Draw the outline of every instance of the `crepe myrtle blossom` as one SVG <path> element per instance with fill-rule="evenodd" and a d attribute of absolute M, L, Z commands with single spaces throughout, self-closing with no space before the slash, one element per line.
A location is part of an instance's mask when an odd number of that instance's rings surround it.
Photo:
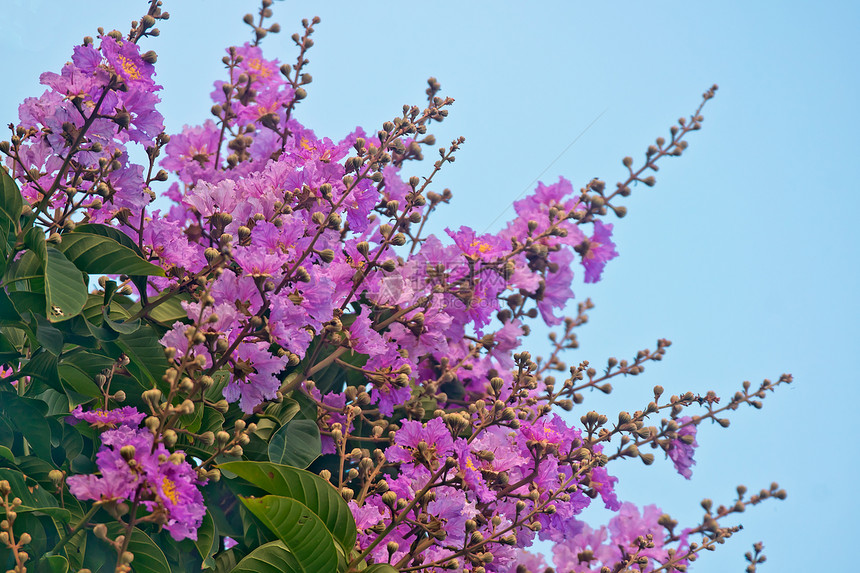
<path fill-rule="evenodd" d="M 113 429 L 120 425 L 138 426 L 145 416 L 145 414 L 140 412 L 135 408 L 130 406 L 114 409 L 97 409 L 89 411 L 83 411 L 82 406 L 78 405 L 71 413 L 72 417 L 77 420 L 81 420 L 86 422 L 98 429 L 107 428 Z"/>
<path fill-rule="evenodd" d="M 676 422 L 681 426 L 677 432 L 678 438 L 671 441 L 667 453 L 668 457 L 672 460 L 676 470 L 681 475 L 687 479 L 691 479 L 692 473 L 692 466 L 696 463 L 693 457 L 696 449 L 698 445 L 695 439 L 697 431 L 697 426 L 691 423 L 692 419 L 687 416 L 676 419 Z"/>
<path fill-rule="evenodd" d="M 96 463 L 99 474 L 69 476 L 67 482 L 71 493 L 78 499 L 105 502 L 133 501 L 139 499 L 150 515 L 142 519 L 162 523 L 176 541 L 186 538 L 196 540 L 206 509 L 198 486 L 202 484 L 193 468 L 187 462 L 182 451 L 178 450 L 171 454 L 161 443 L 155 444 L 150 430 L 122 425 L 114 429 L 106 431 L 100 436 L 102 445 L 96 456 Z M 106 417 L 117 416 L 106 413 Z"/>
<path fill-rule="evenodd" d="M 390 461 L 416 466 L 423 466 L 434 471 L 444 464 L 448 456 L 454 454 L 454 445 L 451 433 L 441 418 L 433 418 L 425 424 L 417 421 L 409 420 L 403 421 L 401 429 L 396 432 L 395 445 L 386 450 L 386 458 Z"/>

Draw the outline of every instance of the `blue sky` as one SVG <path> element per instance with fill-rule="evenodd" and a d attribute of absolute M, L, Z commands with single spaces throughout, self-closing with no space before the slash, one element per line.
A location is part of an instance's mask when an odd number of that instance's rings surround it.
<path fill-rule="evenodd" d="M 440 144 L 464 134 L 467 144 L 437 181 L 455 193 L 454 203 L 435 220 L 436 230 L 467 224 L 479 231 L 497 228 L 512 212 L 509 205 L 594 119 L 599 118 L 542 177 L 550 183 L 562 174 L 579 187 L 597 175 L 612 185 L 624 175 L 621 157 L 636 158 L 680 116 L 692 112 L 708 85 L 719 83 L 718 97 L 706 106 L 704 129 L 692 135 L 686 156 L 663 163 L 654 188 L 636 189 L 628 201 L 629 215 L 614 227 L 620 257 L 608 265 L 601 284 L 574 286 L 578 298 L 592 297 L 596 305 L 580 335 L 581 348 L 567 359 L 603 364 L 608 356 L 629 357 L 664 336 L 674 342 L 665 361 L 648 367 L 642 376 L 618 382 L 612 396 L 589 395 L 583 407 L 611 414 L 645 406 L 652 386 L 661 383 L 669 393 L 716 391 L 728 399 L 742 383 L 793 372 L 796 384 L 767 398 L 763 410 L 736 411 L 730 429 L 700 428 L 698 464 L 689 483 L 661 459 L 648 469 L 631 462 L 615 467 L 621 497 L 640 504 L 655 503 L 686 524 L 699 518 L 702 497 L 729 503 L 739 482 L 755 491 L 775 480 L 789 491 L 786 502 L 769 502 L 738 517 L 745 529 L 714 554 L 708 554 L 690 570 L 703 573 L 744 570 L 743 554 L 754 541 L 764 540 L 768 561 L 760 571 L 849 570 L 859 502 L 853 493 L 858 469 L 848 437 L 860 395 L 852 367 L 857 354 L 860 235 L 855 219 L 860 202 L 853 168 L 859 156 L 856 58 L 859 53 L 860 4 L 789 2 L 535 2 L 528 5 L 485 1 L 417 3 L 291 2 L 274 5 L 284 33 L 264 41 L 267 56 L 295 60 L 289 37 L 302 17 L 320 16 L 309 70 L 315 78 L 297 116 L 318 133 L 337 139 L 358 125 L 371 129 L 397 114 L 403 103 L 421 104 L 427 76 L 435 76 L 456 102 L 447 121 L 435 131 Z M 38 73 L 59 70 L 83 35 L 94 35 L 97 25 L 126 31 L 130 20 L 143 14 L 145 2 L 6 0 L 0 28 L 0 51 L 4 56 L 0 121 L 15 122 L 18 102 L 40 92 Z M 256 8 L 255 2 L 186 0 L 165 3 L 172 16 L 146 48 L 159 52 L 158 79 L 164 86 L 162 109 L 171 132 L 207 119 L 212 81 L 221 76 L 223 48 L 248 39 L 240 17 Z M 528 344 L 534 355 L 547 349 L 537 333 Z"/>

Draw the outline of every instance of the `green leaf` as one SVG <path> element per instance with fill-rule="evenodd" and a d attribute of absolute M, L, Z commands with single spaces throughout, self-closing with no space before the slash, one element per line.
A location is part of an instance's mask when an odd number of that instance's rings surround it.
<path fill-rule="evenodd" d="M 15 459 L 14 455 L 10 449 L 4 446 L 0 446 L 0 457 L 4 458 L 9 461 L 14 463 Z"/>
<path fill-rule="evenodd" d="M 83 280 L 82 272 L 65 257 L 63 253 L 52 247 L 48 247 L 46 260 L 44 261 L 45 270 L 46 313 L 50 322 L 57 322 L 65 320 L 79 314 L 87 300 L 87 287 Z"/>
<path fill-rule="evenodd" d="M 19 377 L 24 376 L 30 376 L 44 382 L 54 389 L 60 391 L 62 388 L 59 377 L 57 357 L 53 355 L 41 347 L 27 363 L 23 366 L 19 372 Z"/>
<path fill-rule="evenodd" d="M 5 290 L 0 288 L 0 321 L 7 322 L 16 322 L 21 320 L 20 316 Z"/>
<path fill-rule="evenodd" d="M 0 167 L 0 254 L 5 255 L 9 252 L 8 245 L 8 233 L 15 230 L 22 212 L 23 204 L 23 199 L 19 190 L 15 182 L 3 167 Z"/>
<path fill-rule="evenodd" d="M 16 361 L 22 356 L 17 346 L 10 341 L 7 337 L 6 334 L 0 331 L 0 363 L 5 364 Z M 9 330 L 7 327 L 2 330 Z"/>
<path fill-rule="evenodd" d="M 307 570 L 302 567 L 298 560 L 281 541 L 274 541 L 259 547 L 239 562 L 237 566 L 230 573 L 303 573 Z"/>
<path fill-rule="evenodd" d="M 146 312 L 147 317 L 167 327 L 171 327 L 177 321 L 182 321 L 187 319 L 187 313 L 180 303 L 189 301 L 190 297 L 184 293 L 180 293 L 165 299 L 165 300 Z M 128 308 L 131 313 L 135 314 L 141 310 L 141 304 L 138 302 Z M 150 298 L 150 302 L 158 299 L 161 294 Z"/>
<path fill-rule="evenodd" d="M 203 402 L 196 402 L 194 412 L 190 414 L 182 414 L 180 417 L 180 427 L 185 429 L 193 433 L 198 433 L 202 422 L 204 406 Z"/>
<path fill-rule="evenodd" d="M 348 505 L 329 482 L 308 471 L 288 466 L 265 462 L 238 461 L 219 464 L 219 468 L 228 470 L 268 493 L 296 499 L 311 509 L 324 523 L 334 538 L 342 547 L 347 555 L 352 549 L 356 540 L 356 525 Z"/>
<path fill-rule="evenodd" d="M 299 403 L 290 398 L 285 398 L 279 403 L 273 403 L 269 405 L 261 416 L 269 418 L 281 425 L 288 423 L 295 415 L 299 413 L 300 409 Z"/>
<path fill-rule="evenodd" d="M 109 238 L 115 241 L 121 245 L 131 250 L 138 256 L 142 258 L 144 256 L 138 245 L 127 235 L 118 229 L 106 225 L 93 223 L 88 223 L 75 226 L 74 233 L 88 234 L 100 236 Z"/>
<path fill-rule="evenodd" d="M 62 242 L 57 246 L 77 268 L 89 274 L 116 274 L 158 276 L 165 276 L 164 271 L 159 267 L 145 260 L 129 247 L 119 243 L 113 238 L 101 235 L 80 232 L 76 229 L 73 233 L 64 234 Z"/>
<path fill-rule="evenodd" d="M 149 326 L 143 326 L 132 333 L 120 335 L 118 339 L 113 342 L 105 343 L 105 346 L 124 353 L 131 361 L 128 367 L 129 372 L 134 376 L 143 387 L 148 388 L 163 386 L 162 377 L 170 365 L 165 357 L 163 348 L 158 341 L 155 331 Z"/>
<path fill-rule="evenodd" d="M 214 569 L 215 573 L 231 573 L 234 569 L 237 563 L 237 560 L 241 559 L 242 554 L 237 552 L 235 548 L 219 553 L 215 561 L 215 565 Z"/>
<path fill-rule="evenodd" d="M 4 399 L 1 406 L 5 417 L 13 422 L 15 430 L 22 433 L 33 449 L 41 458 L 49 460 L 51 455 L 51 433 L 46 416 L 49 407 L 41 400 L 21 397 L 14 394 Z"/>
<path fill-rule="evenodd" d="M 90 398 L 96 398 L 101 396 L 101 391 L 94 381 L 95 376 L 112 365 L 114 360 L 103 355 L 82 351 L 64 355 L 59 365 L 59 373 L 66 391 L 70 390 L 82 396 Z"/>
<path fill-rule="evenodd" d="M 292 466 L 300 468 L 307 468 L 315 459 L 321 455 L 321 442 L 319 429 L 315 420 L 293 419 L 278 430 L 272 437 L 269 443 L 267 452 L 270 461 L 274 463 Z"/>
<path fill-rule="evenodd" d="M 60 330 L 54 327 L 44 318 L 40 315 L 32 315 L 37 325 L 36 337 L 38 342 L 48 351 L 55 356 L 59 356 L 63 347 L 63 336 Z"/>
<path fill-rule="evenodd" d="M 128 550 L 135 555 L 132 565 L 134 573 L 165 573 L 170 571 L 168 562 L 163 552 L 159 547 L 146 533 L 135 527 L 128 545 Z M 116 539 L 117 536 L 125 534 L 125 528 L 115 522 L 107 524 L 109 539 Z"/>
<path fill-rule="evenodd" d="M 22 505 L 29 507 L 36 508 L 46 513 L 58 508 L 56 499 L 40 487 L 32 487 L 38 483 L 24 476 L 21 472 L 7 468 L 0 468 L 0 480 L 5 480 L 9 482 L 14 494 L 12 497 L 19 497 L 22 501 Z"/>
<path fill-rule="evenodd" d="M 214 561 L 211 557 L 218 549 L 216 542 L 218 537 L 216 533 L 214 521 L 211 514 L 207 510 L 200 528 L 197 530 L 197 540 L 193 542 L 204 562 L 204 567 L 209 567 L 214 566 Z"/>
<path fill-rule="evenodd" d="M 65 523 L 69 523 L 71 519 L 71 514 L 68 510 L 56 507 L 35 508 L 24 505 L 21 505 L 14 509 L 16 513 L 30 513 L 47 515 L 55 518 Z M 0 516 L 5 516 L 5 511 L 0 507 Z"/>
<path fill-rule="evenodd" d="M 317 573 L 336 573 L 338 560 L 333 538 L 323 522 L 312 510 L 300 502 L 292 498 L 271 495 L 261 498 L 252 498 L 240 497 L 243 504 L 280 539 L 302 567 L 301 571 L 307 571 Z"/>
<path fill-rule="evenodd" d="M 51 555 L 53 556 L 43 557 L 36 563 L 36 567 L 35 569 L 36 573 L 67 573 L 69 570 L 69 562 L 65 557 L 58 555 Z"/>
<path fill-rule="evenodd" d="M 128 322 L 118 322 L 111 320 L 108 311 L 110 307 L 106 306 L 102 308 L 103 325 L 120 334 L 132 334 L 140 328 L 140 320 L 136 320 Z"/>
<path fill-rule="evenodd" d="M 43 292 L 44 273 L 42 261 L 33 250 L 27 250 L 19 258 L 9 263 L 6 272 L 4 283 L 18 290 L 30 290 Z M 18 313 L 23 314 L 22 309 L 18 308 Z M 43 242 L 45 237 L 39 235 Z M 29 232 L 24 236 L 29 236 Z"/>

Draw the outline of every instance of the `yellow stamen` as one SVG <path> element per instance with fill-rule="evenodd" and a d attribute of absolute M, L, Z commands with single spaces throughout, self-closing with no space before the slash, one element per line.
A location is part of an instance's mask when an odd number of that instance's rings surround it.
<path fill-rule="evenodd" d="M 133 62 L 124 56 L 120 55 L 119 54 L 118 59 L 123 70 L 128 78 L 132 80 L 138 80 L 142 78 L 140 71 L 134 62 Z"/>
<path fill-rule="evenodd" d="M 256 73 L 260 76 L 264 78 L 268 77 L 271 73 L 269 69 L 264 66 L 263 61 L 257 58 L 255 58 L 249 61 L 248 66 L 252 71 Z"/>
<path fill-rule="evenodd" d="M 178 496 L 175 483 L 171 480 L 165 477 L 162 483 L 162 489 L 165 497 L 167 497 L 174 505 L 178 504 Z"/>

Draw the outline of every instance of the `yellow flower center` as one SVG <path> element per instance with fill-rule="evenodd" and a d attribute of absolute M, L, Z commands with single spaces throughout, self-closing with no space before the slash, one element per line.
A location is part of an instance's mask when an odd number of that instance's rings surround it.
<path fill-rule="evenodd" d="M 140 71 L 134 62 L 124 56 L 120 55 L 118 59 L 123 70 L 128 78 L 132 80 L 138 80 L 142 78 Z"/>
<path fill-rule="evenodd" d="M 176 484 L 171 480 L 165 477 L 162 483 L 162 489 L 165 497 L 167 497 L 174 505 L 178 504 L 178 496 L 176 488 Z"/>
<path fill-rule="evenodd" d="M 248 68 L 260 76 L 264 78 L 268 77 L 271 73 L 269 69 L 264 66 L 263 61 L 257 58 L 254 58 L 248 62 Z"/>
<path fill-rule="evenodd" d="M 470 245 L 470 247 L 478 247 L 478 251 L 482 253 L 485 253 L 491 250 L 491 246 L 485 243 L 483 243 L 477 240 L 474 240 Z"/>

